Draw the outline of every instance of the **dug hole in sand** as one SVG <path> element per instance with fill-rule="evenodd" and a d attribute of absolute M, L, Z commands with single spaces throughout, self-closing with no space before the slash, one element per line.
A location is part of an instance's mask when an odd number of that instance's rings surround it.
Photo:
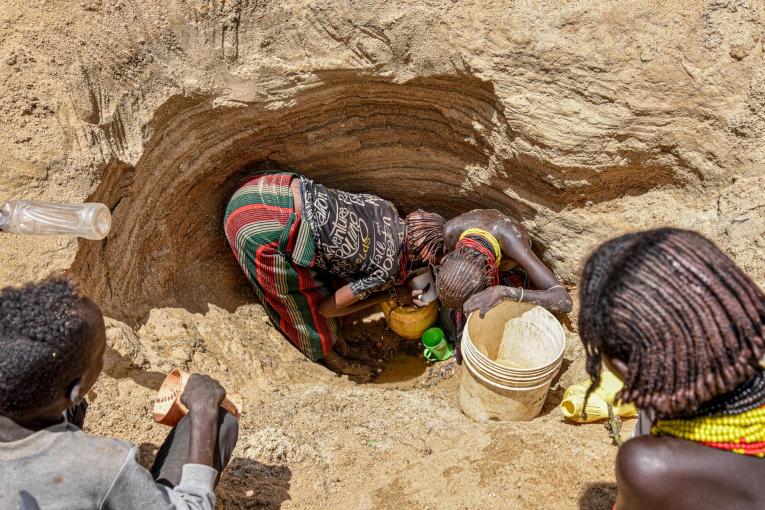
<path fill-rule="evenodd" d="M 450 217 L 473 208 L 495 207 L 519 219 L 532 235 L 535 249 L 574 294 L 583 259 L 596 244 L 631 229 L 668 225 L 695 229 L 712 238 L 761 285 L 765 278 L 765 145 L 765 84 L 762 6 L 753 2 L 666 3 L 576 1 L 560 4 L 458 1 L 204 1 L 90 0 L 40 3 L 0 0 L 0 197 L 104 203 L 113 211 L 113 234 L 101 242 L 2 235 L 0 284 L 16 284 L 71 267 L 108 316 L 108 361 L 89 410 L 88 431 L 136 441 L 148 463 L 168 430 L 151 420 L 152 401 L 165 373 L 174 367 L 209 372 L 245 399 L 239 444 L 218 488 L 219 508 L 391 508 L 611 508 L 616 450 L 603 426 L 564 424 L 557 406 L 564 388 L 585 376 L 574 314 L 560 318 L 568 331 L 562 367 L 539 418 L 527 423 L 473 423 L 459 411 L 456 380 L 412 362 L 378 385 L 358 385 L 304 359 L 269 324 L 222 237 L 222 208 L 239 175 L 269 163 L 293 168 L 329 186 L 378 194 L 395 202 L 403 213 L 420 206 Z M 392 342 L 378 315 L 351 319 L 345 330 L 358 341 Z"/>

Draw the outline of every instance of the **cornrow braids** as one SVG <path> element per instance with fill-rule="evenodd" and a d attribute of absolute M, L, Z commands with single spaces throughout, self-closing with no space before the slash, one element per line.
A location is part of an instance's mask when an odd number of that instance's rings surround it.
<path fill-rule="evenodd" d="M 435 264 L 440 256 L 444 254 L 444 231 L 445 219 L 441 216 L 435 213 L 431 213 L 421 210 L 417 210 L 406 216 L 405 220 L 407 227 L 407 232 L 406 232 L 408 245 L 412 248 L 416 257 L 431 265 Z"/>
<path fill-rule="evenodd" d="M 474 248 L 460 247 L 449 253 L 443 259 L 441 265 L 436 275 L 436 288 L 439 300 L 443 305 L 456 310 L 461 310 L 464 303 L 472 295 L 490 286 L 491 282 L 487 265 L 486 256 Z"/>
<path fill-rule="evenodd" d="M 660 418 L 686 417 L 706 411 L 703 404 L 715 399 L 709 410 L 745 407 L 764 394 L 765 385 L 749 382 L 763 373 L 759 361 L 765 351 L 765 294 L 724 254 L 710 241 L 697 233 L 673 228 L 665 228 L 621 236 L 605 243 L 590 256 L 585 266 L 580 289 L 581 305 L 579 317 L 580 334 L 587 356 L 586 368 L 596 386 L 600 381 L 602 355 L 622 361 L 627 365 L 621 399 L 653 412 Z M 715 397 L 726 394 L 725 401 L 740 400 L 738 404 L 727 405 Z M 743 383 L 752 384 L 739 393 L 733 391 Z"/>

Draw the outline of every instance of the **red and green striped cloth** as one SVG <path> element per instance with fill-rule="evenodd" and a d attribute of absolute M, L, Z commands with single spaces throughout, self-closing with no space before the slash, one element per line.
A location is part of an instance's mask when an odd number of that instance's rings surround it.
<path fill-rule="evenodd" d="M 225 234 L 235 256 L 273 322 L 292 344 L 313 361 L 321 360 L 330 350 L 339 333 L 337 320 L 322 316 L 319 312 L 320 303 L 332 293 L 319 279 L 313 269 L 314 243 L 311 229 L 307 221 L 301 221 L 301 215 L 294 210 L 294 202 L 290 183 L 295 173 L 259 174 L 244 182 L 231 197 L 226 210 L 224 224 Z"/>

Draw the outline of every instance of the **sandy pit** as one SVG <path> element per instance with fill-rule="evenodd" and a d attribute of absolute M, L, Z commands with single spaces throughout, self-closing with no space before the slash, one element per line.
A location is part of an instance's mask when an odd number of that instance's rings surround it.
<path fill-rule="evenodd" d="M 576 426 L 564 423 L 556 406 L 565 387 L 585 376 L 574 313 L 561 319 L 567 330 L 565 361 L 540 419 L 520 424 L 471 422 L 458 410 L 458 374 L 405 359 L 376 384 L 356 384 L 304 359 L 272 328 L 225 244 L 220 225 L 223 205 L 236 180 L 250 169 L 271 166 L 294 168 L 331 186 L 380 194 L 406 212 L 418 206 L 452 216 L 476 207 L 495 207 L 519 219 L 531 233 L 535 249 L 574 294 L 585 255 L 604 239 L 635 229 L 671 225 L 698 230 L 712 238 L 760 284 L 765 283 L 765 74 L 765 15 L 761 3 L 742 0 L 659 2 L 412 0 L 305 1 L 301 0 L 79 0 L 75 2 L 0 0 L 0 198 L 106 202 L 114 215 L 113 233 L 102 242 L 0 235 L 0 286 L 41 278 L 53 270 L 72 269 L 108 316 L 109 347 L 105 372 L 96 389 L 87 426 L 89 431 L 136 441 L 148 463 L 167 430 L 151 421 L 150 403 L 166 371 L 175 366 L 212 373 L 246 399 L 240 443 L 218 489 L 219 508 L 448 508 L 609 508 L 614 496 L 613 460 L 617 451 L 602 424 Z M 346 327 L 355 341 L 393 343 L 376 315 L 351 319 Z"/>
<path fill-rule="evenodd" d="M 176 308 L 155 309 L 136 332 L 116 321 L 110 321 L 106 376 L 99 382 L 88 421 L 91 432 L 120 436 L 141 445 L 147 464 L 168 430 L 150 421 L 151 400 L 166 371 L 177 365 L 214 373 L 228 386 L 242 393 L 246 403 L 235 459 L 223 476 L 218 492 L 222 508 L 538 508 L 541 500 L 565 508 L 607 508 L 614 495 L 611 464 L 616 452 L 603 425 L 576 426 L 564 423 L 557 408 L 564 387 L 581 377 L 583 360 L 572 334 L 562 374 L 555 384 L 541 417 L 529 423 L 473 423 L 460 412 L 457 395 L 459 368 L 454 376 L 447 362 L 428 366 L 413 356 L 394 359 L 393 366 L 374 384 L 357 384 L 305 360 L 295 351 L 285 348 L 284 340 L 271 328 L 261 306 L 254 304 L 241 306 L 234 314 L 213 306 L 203 315 Z M 351 319 L 347 329 L 352 333 L 364 332 L 375 340 L 390 340 L 379 315 Z M 627 422 L 625 433 L 633 426 Z"/>

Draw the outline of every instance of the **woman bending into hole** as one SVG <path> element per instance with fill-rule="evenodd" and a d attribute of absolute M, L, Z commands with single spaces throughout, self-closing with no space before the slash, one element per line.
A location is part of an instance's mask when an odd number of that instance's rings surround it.
<path fill-rule="evenodd" d="M 376 196 L 335 190 L 293 173 L 256 174 L 245 181 L 231 197 L 225 215 L 224 226 L 227 239 L 246 276 L 252 283 L 261 302 L 276 326 L 294 346 L 313 361 L 321 360 L 334 369 L 362 379 L 373 376 L 377 367 L 364 351 L 355 352 L 349 343 L 340 341 L 337 317 L 350 314 L 388 299 L 393 286 L 405 282 L 414 263 L 437 263 L 443 252 L 443 218 L 436 214 L 417 211 L 402 219 L 391 203 Z M 333 293 L 325 282 L 328 275 L 349 282 Z"/>
<path fill-rule="evenodd" d="M 528 234 L 520 223 L 494 209 L 486 210 L 473 210 L 448 221 L 445 226 L 444 239 L 448 253 L 443 259 L 436 278 L 436 287 L 441 304 L 451 308 L 459 339 L 465 322 L 465 315 L 477 310 L 482 317 L 489 310 L 504 300 L 533 303 L 554 312 L 568 313 L 573 309 L 570 295 L 553 273 L 533 252 Z M 534 290 L 524 288 L 532 285 Z"/>
<path fill-rule="evenodd" d="M 765 462 L 761 460 L 765 452 L 765 377 L 759 361 L 765 351 L 765 294 L 725 255 L 701 234 L 675 229 L 663 229 L 622 236 L 600 246 L 585 264 L 581 289 L 580 334 L 587 353 L 587 371 L 598 385 L 602 362 L 625 382 L 619 398 L 637 405 L 648 418 L 650 434 L 627 441 L 617 454 L 616 467 L 618 489 L 617 510 L 669 508 L 695 510 L 733 508 L 740 510 L 762 508 L 765 497 Z"/>

